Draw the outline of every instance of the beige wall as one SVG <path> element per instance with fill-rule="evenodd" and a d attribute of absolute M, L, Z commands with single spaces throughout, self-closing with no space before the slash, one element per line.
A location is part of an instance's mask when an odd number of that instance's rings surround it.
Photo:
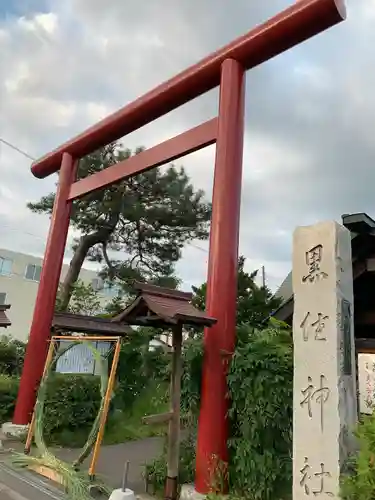
<path fill-rule="evenodd" d="M 39 283 L 25 278 L 26 269 L 28 264 L 33 264 L 41 267 L 42 262 L 41 258 L 36 257 L 3 249 L 0 249 L 0 266 L 3 259 L 8 259 L 12 261 L 11 273 L 8 277 L 1 274 L 2 271 L 0 267 L 0 293 L 6 293 L 5 303 L 12 305 L 7 314 L 12 323 L 11 327 L 1 330 L 0 334 L 8 334 L 15 338 L 23 341 L 27 340 Z M 83 268 L 79 277 L 87 284 L 91 283 L 93 279 L 97 277 L 97 273 Z M 64 264 L 62 271 L 61 278 L 65 276 L 69 266 Z M 111 299 L 103 297 L 103 303 Z"/>

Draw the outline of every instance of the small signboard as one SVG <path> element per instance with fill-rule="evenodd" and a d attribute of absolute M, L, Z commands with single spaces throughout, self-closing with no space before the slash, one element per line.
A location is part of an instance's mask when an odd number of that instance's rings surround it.
<path fill-rule="evenodd" d="M 70 374 L 90 374 L 95 375 L 99 374 L 98 368 L 96 364 L 94 355 L 91 349 L 86 344 L 78 343 L 60 357 L 56 365 L 56 372 Z M 92 346 L 100 352 L 104 356 L 108 353 L 110 346 L 110 342 L 91 342 Z M 61 349 L 65 349 L 72 343 L 64 341 L 61 345 Z"/>
<path fill-rule="evenodd" d="M 375 354 L 359 353 L 358 356 L 358 369 L 359 391 L 359 405 L 360 413 L 372 414 L 375 404 Z"/>

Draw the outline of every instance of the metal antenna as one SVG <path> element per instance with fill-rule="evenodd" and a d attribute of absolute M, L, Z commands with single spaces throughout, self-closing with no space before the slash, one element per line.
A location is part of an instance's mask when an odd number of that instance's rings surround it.
<path fill-rule="evenodd" d="M 125 492 L 127 488 L 128 482 L 128 477 L 130 462 L 126 460 L 125 464 L 123 476 L 122 481 L 122 492 Z"/>

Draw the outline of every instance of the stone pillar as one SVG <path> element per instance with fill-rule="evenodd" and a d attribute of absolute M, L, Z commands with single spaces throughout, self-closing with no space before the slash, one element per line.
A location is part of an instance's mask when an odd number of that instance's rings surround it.
<path fill-rule="evenodd" d="M 355 443 L 351 431 L 356 424 L 357 412 L 354 335 L 353 328 L 353 285 L 350 231 L 331 220 L 311 226 L 297 228 L 294 234 L 293 251 L 293 272 L 294 309 L 293 326 L 294 352 L 294 390 L 293 455 L 293 500 L 320 498 L 339 498 L 339 476 Z"/>

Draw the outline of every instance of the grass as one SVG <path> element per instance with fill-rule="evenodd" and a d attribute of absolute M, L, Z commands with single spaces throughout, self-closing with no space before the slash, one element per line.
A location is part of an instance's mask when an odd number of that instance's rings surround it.
<path fill-rule="evenodd" d="M 144 391 L 136 401 L 129 412 L 125 412 L 117 411 L 113 414 L 108 422 L 104 438 L 104 444 L 116 444 L 128 441 L 142 439 L 155 436 L 162 436 L 166 434 L 167 428 L 167 424 L 155 425 L 146 425 L 142 423 L 142 418 L 148 415 L 162 413 L 168 411 L 168 385 L 159 383 L 151 386 Z"/>

